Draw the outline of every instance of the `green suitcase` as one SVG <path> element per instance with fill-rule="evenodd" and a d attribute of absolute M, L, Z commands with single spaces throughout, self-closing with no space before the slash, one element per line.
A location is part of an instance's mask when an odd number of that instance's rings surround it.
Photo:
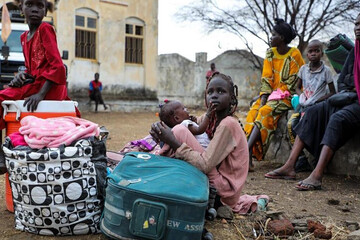
<path fill-rule="evenodd" d="M 193 166 L 184 161 L 140 152 L 127 153 L 124 158 L 109 176 L 107 181 L 105 205 L 101 221 L 100 227 L 103 233 L 110 238 L 119 239 L 157 239 L 180 240 L 200 240 L 202 235 L 209 194 L 209 188 L 207 176 Z"/>

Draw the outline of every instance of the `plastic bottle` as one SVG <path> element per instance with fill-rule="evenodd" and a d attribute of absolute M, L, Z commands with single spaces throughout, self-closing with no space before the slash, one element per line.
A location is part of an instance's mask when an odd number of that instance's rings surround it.
<path fill-rule="evenodd" d="M 264 198 L 260 198 L 259 200 L 258 198 L 257 205 L 258 203 L 257 210 L 260 211 L 266 211 L 267 209 L 268 200 Z"/>
<path fill-rule="evenodd" d="M 292 98 L 291 103 L 292 105 L 294 110 L 296 110 L 297 107 L 299 103 L 300 98 L 299 97 L 297 94 L 294 94 Z"/>

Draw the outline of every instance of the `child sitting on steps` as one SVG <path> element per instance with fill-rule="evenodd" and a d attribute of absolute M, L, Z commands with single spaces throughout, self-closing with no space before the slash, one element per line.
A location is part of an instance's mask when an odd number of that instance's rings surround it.
<path fill-rule="evenodd" d="M 25 99 L 24 106 L 27 106 L 28 111 L 35 111 L 38 105 L 41 100 L 69 100 L 67 94 L 65 68 L 58 49 L 57 44 L 55 31 L 51 25 L 41 21 L 46 16 L 48 9 L 52 10 L 52 4 L 45 0 L 19 0 L 19 7 L 24 15 L 27 23 L 29 27 L 29 31 L 24 32 L 21 36 L 21 41 L 25 62 L 26 69 L 24 73 L 18 73 L 10 83 L 8 88 L 0 91 L 0 103 L 5 100 L 20 100 Z M 0 174 L 6 173 L 5 158 L 1 147 L 0 150 Z M 5 122 L 1 117 L 0 122 L 0 130 L 5 128 Z M 2 117 L 3 111 L 2 106 L 0 109 L 0 114 Z M 80 116 L 80 114 L 77 110 L 77 115 Z"/>

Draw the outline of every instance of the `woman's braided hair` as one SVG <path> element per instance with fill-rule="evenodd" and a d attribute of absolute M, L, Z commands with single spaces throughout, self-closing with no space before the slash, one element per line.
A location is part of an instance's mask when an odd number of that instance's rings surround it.
<path fill-rule="evenodd" d="M 205 93 L 205 103 L 207 108 L 209 107 L 208 105 L 206 95 L 207 97 L 207 92 L 208 86 L 212 79 L 217 78 L 219 78 L 225 80 L 229 85 L 229 92 L 231 95 L 231 100 L 228 113 L 228 116 L 233 116 L 237 108 L 238 104 L 237 95 L 238 97 L 238 89 L 237 85 L 234 84 L 231 77 L 227 75 L 223 74 L 219 72 L 214 72 L 207 82 Z M 210 117 L 209 125 L 208 126 L 206 130 L 206 132 L 210 139 L 212 139 L 216 130 L 217 125 L 218 125 L 215 112 L 213 112 Z"/>

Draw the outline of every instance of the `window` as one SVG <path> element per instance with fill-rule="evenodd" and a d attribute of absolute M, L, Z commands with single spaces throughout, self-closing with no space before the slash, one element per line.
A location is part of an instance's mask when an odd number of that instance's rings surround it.
<path fill-rule="evenodd" d="M 126 34 L 133 34 L 133 25 L 130 24 L 126 24 Z"/>
<path fill-rule="evenodd" d="M 137 19 L 133 18 L 127 20 L 128 23 L 126 24 L 125 31 L 126 35 L 125 38 L 125 61 L 126 63 L 130 63 L 143 64 L 143 43 L 144 39 L 143 32 L 144 26 L 143 22 Z"/>
<path fill-rule="evenodd" d="M 75 24 L 76 28 L 75 39 L 76 43 L 75 44 L 75 57 L 80 58 L 91 59 L 96 60 L 96 56 L 97 34 L 97 14 L 89 9 L 79 9 L 76 11 Z"/>

